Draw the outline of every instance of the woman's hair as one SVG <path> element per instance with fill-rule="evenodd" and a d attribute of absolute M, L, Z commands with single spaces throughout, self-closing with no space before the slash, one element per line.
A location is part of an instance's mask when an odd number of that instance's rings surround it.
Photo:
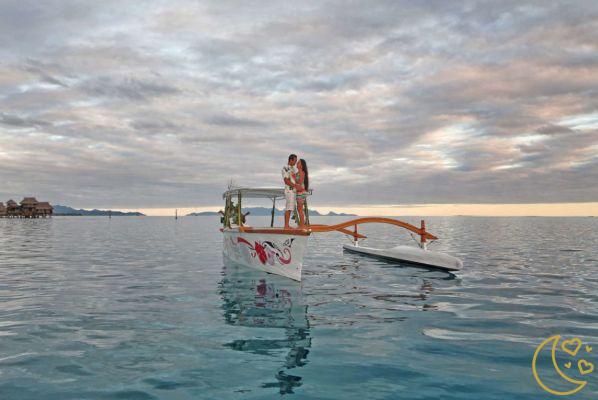
<path fill-rule="evenodd" d="M 306 162 L 304 159 L 300 159 L 299 162 L 301 163 L 302 169 L 304 173 L 304 184 L 305 190 L 309 190 L 309 183 L 308 170 Z"/>

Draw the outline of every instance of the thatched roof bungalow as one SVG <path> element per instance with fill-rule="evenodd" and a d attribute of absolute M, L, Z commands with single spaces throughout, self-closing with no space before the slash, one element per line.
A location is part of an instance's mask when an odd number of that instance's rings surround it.
<path fill-rule="evenodd" d="M 11 200 L 8 200 L 6 204 L 7 212 L 7 216 L 10 217 L 14 217 L 19 216 L 20 211 L 20 207 L 18 205 L 14 200 L 10 199 Z"/>
<path fill-rule="evenodd" d="M 36 212 L 38 216 L 46 217 L 47 216 L 51 216 L 53 212 L 53 208 L 50 204 L 49 202 L 38 202 L 36 208 Z"/>
<path fill-rule="evenodd" d="M 0 217 L 8 216 L 7 215 L 7 209 L 5 205 L 1 202 L 0 203 Z"/>
<path fill-rule="evenodd" d="M 36 216 L 36 207 L 38 203 L 38 201 L 33 197 L 26 197 L 20 202 L 21 208 L 21 216 L 31 218 Z"/>

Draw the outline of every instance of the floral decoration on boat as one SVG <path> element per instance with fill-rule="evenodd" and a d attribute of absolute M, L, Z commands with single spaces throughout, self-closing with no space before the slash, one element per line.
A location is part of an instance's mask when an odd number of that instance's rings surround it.
<path fill-rule="evenodd" d="M 253 258 L 258 258 L 263 265 L 268 264 L 273 266 L 276 260 L 281 264 L 290 264 L 292 256 L 291 250 L 293 238 L 286 240 L 281 247 L 270 241 L 255 241 L 253 244 L 244 238 L 238 237 L 236 242 L 245 244 L 249 249 Z"/>

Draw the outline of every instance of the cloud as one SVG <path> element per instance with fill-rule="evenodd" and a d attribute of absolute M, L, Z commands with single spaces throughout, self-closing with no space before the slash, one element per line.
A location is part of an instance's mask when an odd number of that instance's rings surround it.
<path fill-rule="evenodd" d="M 310 1 L 297 4 L 274 2 L 146 2 L 142 6 L 115 2 L 5 2 L 0 17 L 0 167 L 7 178 L 0 187 L 0 199 L 34 194 L 52 201 L 82 207 L 164 207 L 214 205 L 230 177 L 245 185 L 280 186 L 279 170 L 291 151 L 308 159 L 314 190 L 313 204 L 527 203 L 596 201 L 598 175 L 598 6 L 590 2 L 465 2 L 428 1 L 386 1 L 364 2 Z"/>
<path fill-rule="evenodd" d="M 131 101 L 144 100 L 154 97 L 174 94 L 178 92 L 176 88 L 159 82 L 143 80 L 131 77 L 119 79 L 115 79 L 108 77 L 101 77 L 82 84 L 82 90 L 90 96 L 97 97 L 119 98 Z"/>
<path fill-rule="evenodd" d="M 262 127 L 268 125 L 264 122 L 248 118 L 241 118 L 225 114 L 219 115 L 213 115 L 206 119 L 206 123 L 213 125 L 221 126 L 244 127 Z"/>
<path fill-rule="evenodd" d="M 50 124 L 48 122 L 35 119 L 2 113 L 0 113 L 0 123 L 8 126 L 17 127 L 36 127 L 48 125 Z"/>

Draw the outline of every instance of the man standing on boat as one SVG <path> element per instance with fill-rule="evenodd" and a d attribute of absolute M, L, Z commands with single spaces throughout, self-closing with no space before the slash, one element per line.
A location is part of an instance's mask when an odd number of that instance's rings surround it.
<path fill-rule="evenodd" d="M 283 167 L 282 171 L 282 175 L 285 185 L 285 198 L 286 202 L 285 215 L 285 222 L 284 229 L 289 229 L 290 228 L 289 224 L 291 213 L 294 212 L 296 205 L 296 193 L 297 185 L 295 177 L 297 173 L 297 169 L 295 167 L 297 160 L 297 155 L 291 154 L 288 158 L 288 164 Z"/>

